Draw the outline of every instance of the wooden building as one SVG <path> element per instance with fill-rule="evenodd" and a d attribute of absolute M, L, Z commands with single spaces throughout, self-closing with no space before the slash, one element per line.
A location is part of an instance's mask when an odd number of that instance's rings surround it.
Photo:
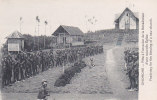
<path fill-rule="evenodd" d="M 52 35 L 56 36 L 57 38 L 57 44 L 68 45 L 75 46 L 80 45 L 84 45 L 84 41 L 83 36 L 84 38 L 84 33 L 77 27 L 70 26 L 60 25 Z"/>
<path fill-rule="evenodd" d="M 118 29 L 139 29 L 139 24 L 138 13 L 133 12 L 128 8 L 127 8 L 120 14 L 116 14 L 116 18 L 114 22 L 115 22 L 115 28 Z"/>
<path fill-rule="evenodd" d="M 19 32 L 18 31 L 14 31 L 12 34 L 7 37 L 8 53 L 9 52 L 17 52 L 25 50 L 24 49 L 24 39 L 23 35 Z"/>

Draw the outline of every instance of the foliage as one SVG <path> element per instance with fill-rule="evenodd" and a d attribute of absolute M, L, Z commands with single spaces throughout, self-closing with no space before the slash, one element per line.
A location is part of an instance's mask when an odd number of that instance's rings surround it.
<path fill-rule="evenodd" d="M 50 36 L 32 36 L 28 34 L 25 34 L 23 35 L 25 39 L 24 45 L 24 49 L 27 51 L 31 51 L 38 50 L 39 49 L 40 50 L 45 49 L 49 49 L 53 46 L 51 45 L 56 43 L 56 42 L 55 38 Z M 45 41 L 45 47 L 44 44 L 44 39 Z"/>
<path fill-rule="evenodd" d="M 56 38 L 51 36 L 33 36 L 29 34 L 23 34 L 24 40 L 24 50 L 28 52 L 33 51 L 47 49 L 51 49 L 54 44 L 56 44 Z M 5 53 L 7 51 L 8 47 L 7 43 L 6 41 L 3 45 L 2 52 Z M 44 44 L 44 39 L 45 41 L 45 47 Z"/>
<path fill-rule="evenodd" d="M 65 85 L 70 83 L 70 81 L 72 78 L 72 76 L 73 78 L 76 73 L 80 73 L 82 68 L 86 67 L 86 66 L 85 62 L 81 61 L 79 62 L 77 62 L 73 65 L 75 66 L 70 67 L 65 70 L 64 74 L 61 75 L 56 81 L 54 85 L 58 87 L 62 86 L 66 86 Z"/>

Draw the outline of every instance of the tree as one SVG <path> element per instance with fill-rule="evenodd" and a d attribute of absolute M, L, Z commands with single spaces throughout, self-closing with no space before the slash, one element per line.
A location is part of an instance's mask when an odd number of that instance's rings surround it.
<path fill-rule="evenodd" d="M 34 45 L 34 40 L 32 36 L 28 34 L 24 34 L 23 37 L 24 35 L 24 50 L 28 51 L 32 51 L 35 44 Z"/>

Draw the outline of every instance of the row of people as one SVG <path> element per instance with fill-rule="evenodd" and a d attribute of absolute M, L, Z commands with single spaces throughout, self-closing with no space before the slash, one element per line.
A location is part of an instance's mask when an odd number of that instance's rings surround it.
<path fill-rule="evenodd" d="M 80 60 L 86 57 L 91 56 L 102 53 L 103 51 L 103 47 L 101 46 L 92 46 L 88 47 L 85 47 L 75 48 L 60 50 L 41 51 L 36 52 L 22 53 L 11 55 L 6 55 L 2 61 L 2 71 L 3 73 L 2 78 L 2 82 L 3 86 L 8 85 L 17 81 L 24 80 L 27 78 L 34 76 L 55 66 L 62 66 L 68 63 L 73 63 L 78 60 Z"/>
<path fill-rule="evenodd" d="M 129 91 L 137 91 L 138 89 L 138 82 L 139 70 L 138 72 L 139 66 L 139 55 L 138 50 L 132 49 L 133 50 L 129 49 L 125 51 L 124 52 L 125 65 L 126 69 L 126 75 L 128 75 L 130 83 L 130 86 L 126 89 L 129 89 Z"/>

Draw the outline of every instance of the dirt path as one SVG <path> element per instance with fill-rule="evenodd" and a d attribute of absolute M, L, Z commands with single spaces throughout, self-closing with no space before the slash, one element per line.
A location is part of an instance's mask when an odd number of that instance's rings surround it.
<path fill-rule="evenodd" d="M 124 69 L 123 65 L 124 67 L 123 56 L 123 50 L 124 49 L 116 47 L 118 48 L 109 49 L 107 52 L 106 61 L 106 62 L 108 79 L 110 82 L 110 86 L 112 90 L 113 94 L 115 98 L 119 98 L 121 100 L 137 100 L 138 96 L 137 98 L 137 92 L 130 92 L 126 90 L 128 89 L 126 89 L 129 85 L 129 83 L 126 75 L 125 74 Z"/>

